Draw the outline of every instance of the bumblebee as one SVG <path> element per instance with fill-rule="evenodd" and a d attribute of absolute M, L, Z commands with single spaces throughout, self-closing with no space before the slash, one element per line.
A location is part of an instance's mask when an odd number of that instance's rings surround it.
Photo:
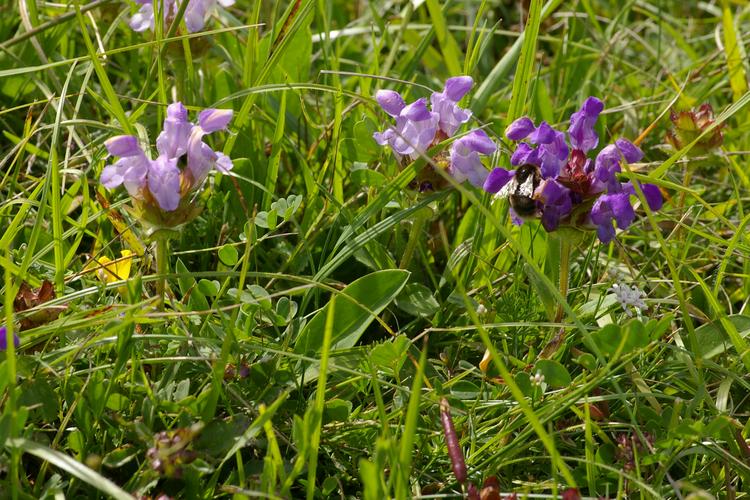
<path fill-rule="evenodd" d="M 512 179 L 496 194 L 496 198 L 507 198 L 511 207 L 518 216 L 522 218 L 532 218 L 539 214 L 536 200 L 532 197 L 535 191 L 541 182 L 542 178 L 538 167 L 530 164 L 525 164 L 517 169 Z"/>

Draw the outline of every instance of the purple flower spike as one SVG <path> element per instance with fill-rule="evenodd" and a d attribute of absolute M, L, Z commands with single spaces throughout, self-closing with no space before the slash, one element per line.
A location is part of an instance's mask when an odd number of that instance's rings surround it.
<path fill-rule="evenodd" d="M 515 171 L 509 171 L 499 167 L 492 170 L 487 177 L 484 183 L 483 188 L 486 192 L 494 194 L 498 192 L 514 177 Z"/>
<path fill-rule="evenodd" d="M 168 158 L 162 155 L 152 162 L 148 175 L 148 184 L 149 190 L 161 208 L 166 211 L 174 211 L 179 205 L 181 196 L 180 193 L 180 171 L 177 167 L 177 158 Z"/>
<path fill-rule="evenodd" d="M 597 227 L 597 232 L 600 240 L 604 243 L 609 243 L 615 236 L 615 232 L 611 222 L 615 221 L 620 229 L 627 229 L 635 218 L 635 213 L 630 202 L 628 193 L 622 192 L 620 193 L 602 195 L 595 203 L 591 211 L 591 220 Z"/>
<path fill-rule="evenodd" d="M 598 144 L 598 136 L 594 129 L 598 117 L 604 107 L 603 102 L 595 97 L 589 97 L 578 112 L 573 113 L 571 117 L 569 130 L 570 142 L 571 146 L 575 149 L 579 149 L 585 153 L 595 148 Z"/>
<path fill-rule="evenodd" d="M 476 187 L 482 187 L 489 174 L 484 166 L 483 166 L 479 157 L 480 154 L 487 155 L 492 154 L 497 148 L 495 144 L 487 135 L 483 130 L 475 130 L 456 140 L 451 146 L 449 171 L 456 181 L 460 183 L 467 179 Z"/>
<path fill-rule="evenodd" d="M 4 325 L 0 327 L 0 351 L 6 351 L 8 346 L 7 337 L 7 329 Z M 20 340 L 18 336 L 14 331 L 13 336 L 13 344 L 17 349 L 20 345 Z"/>
<path fill-rule="evenodd" d="M 459 101 L 469 92 L 473 85 L 473 79 L 469 76 L 459 76 L 457 77 L 453 77 L 446 80 L 443 93 L 451 100 L 457 102 Z"/>
<path fill-rule="evenodd" d="M 530 118 L 526 117 L 522 117 L 517 119 L 506 128 L 505 133 L 507 138 L 513 141 L 519 141 L 529 136 L 536 128 Z"/>
<path fill-rule="evenodd" d="M 433 93 L 431 96 L 432 111 L 439 116 L 439 127 L 448 137 L 452 136 L 461 125 L 469 120 L 471 116 L 471 111 L 459 107 L 458 102 L 471 88 L 473 81 L 470 77 L 455 77 L 447 80 L 444 91 L 440 93 Z"/>
<path fill-rule="evenodd" d="M 397 118 L 406 105 L 403 99 L 399 93 L 391 90 L 378 90 L 375 97 L 378 103 L 385 112 L 392 117 Z"/>

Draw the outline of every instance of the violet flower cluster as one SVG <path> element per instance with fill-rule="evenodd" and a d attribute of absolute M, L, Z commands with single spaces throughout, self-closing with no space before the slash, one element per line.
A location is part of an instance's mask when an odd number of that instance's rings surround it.
<path fill-rule="evenodd" d="M 228 7 L 234 4 L 236 0 L 187 0 L 188 4 L 185 9 L 183 18 L 187 28 L 190 33 L 198 32 L 203 29 L 206 20 L 218 2 L 222 7 Z M 129 24 L 132 29 L 137 32 L 142 32 L 150 29 L 154 29 L 155 18 L 154 3 L 152 0 L 134 0 L 141 6 L 137 13 L 132 16 Z M 155 0 L 160 6 L 165 22 L 171 22 L 179 11 L 182 0 Z"/>
<path fill-rule="evenodd" d="M 168 212 L 175 211 L 190 192 L 198 188 L 213 168 L 225 173 L 233 168 L 232 160 L 222 153 L 211 149 L 202 139 L 207 134 L 226 129 L 234 111 L 223 109 L 205 109 L 198 114 L 198 124 L 190 123 L 186 109 L 179 101 L 168 106 L 163 128 L 156 141 L 158 157 L 152 161 L 140 146 L 135 136 L 123 135 L 110 138 L 105 144 L 109 154 L 120 158 L 114 164 L 104 167 L 100 180 L 105 187 L 111 190 L 123 184 L 132 198 L 145 206 Z"/>
<path fill-rule="evenodd" d="M 457 104 L 469 91 L 473 85 L 473 79 L 467 75 L 447 79 L 443 92 L 435 92 L 431 95 L 429 108 L 426 98 L 421 98 L 407 105 L 399 93 L 391 90 L 379 90 L 376 94 L 376 100 L 384 111 L 396 120 L 396 124 L 381 132 L 376 132 L 373 137 L 380 145 L 389 146 L 400 163 L 407 163 L 416 159 L 422 155 L 432 146 L 454 135 L 460 126 L 470 120 L 471 111 L 462 108 Z M 467 180 L 477 187 L 481 187 L 487 178 L 488 172 L 481 162 L 480 155 L 491 155 L 496 149 L 496 145 L 482 129 L 475 129 L 455 140 L 451 145 L 448 172 L 458 183 Z"/>
<path fill-rule="evenodd" d="M 546 231 L 553 231 L 561 225 L 580 227 L 595 227 L 600 240 L 606 244 L 615 237 L 614 222 L 621 230 L 629 227 L 635 219 L 635 214 L 630 198 L 636 191 L 630 182 L 621 183 L 617 177 L 623 161 L 630 163 L 639 161 L 643 156 L 643 152 L 629 140 L 621 138 L 603 148 L 593 160 L 587 155 L 598 146 L 599 138 L 594 128 L 599 115 L 604 107 L 603 102 L 594 97 L 589 97 L 580 109 L 571 116 L 567 137 L 565 133 L 554 129 L 543 120 L 537 128 L 529 117 L 518 118 L 505 131 L 507 138 L 513 141 L 520 141 L 511 158 L 512 166 L 533 165 L 538 167 L 541 181 L 532 196 L 537 205 L 537 213 Z M 497 193 L 513 178 L 515 171 L 496 167 L 486 179 L 483 188 L 490 193 Z M 658 186 L 642 183 L 640 187 L 651 210 L 659 210 L 663 202 Z M 515 222 L 520 223 L 520 219 L 513 213 Z"/>

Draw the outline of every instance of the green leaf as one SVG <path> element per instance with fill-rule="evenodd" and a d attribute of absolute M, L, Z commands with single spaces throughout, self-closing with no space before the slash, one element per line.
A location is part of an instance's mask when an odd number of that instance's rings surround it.
<path fill-rule="evenodd" d="M 702 325 L 694 331 L 701 345 L 703 357 L 709 359 L 723 353 L 734 346 L 727 337 L 720 325 L 716 322 Z M 734 325 L 740 337 L 745 338 L 750 335 L 750 316 L 738 314 L 725 317 L 727 320 Z"/>
<path fill-rule="evenodd" d="M 337 301 L 337 307 L 334 322 L 332 342 L 332 350 L 352 347 L 359 339 L 365 330 L 380 312 L 392 302 L 406 284 L 410 273 L 404 270 L 384 270 L 372 273 L 356 280 L 340 292 L 341 300 Z M 300 334 L 295 344 L 294 353 L 319 353 L 322 346 L 324 328 L 328 304 L 316 313 Z"/>
<path fill-rule="evenodd" d="M 610 324 L 591 334 L 591 338 L 605 355 L 610 356 L 616 352 L 621 342 L 622 334 L 620 327 L 616 324 Z"/>
<path fill-rule="evenodd" d="M 335 421 L 345 422 L 348 421 L 352 408 L 352 402 L 350 401 L 339 399 L 333 399 L 326 402 L 323 413 L 323 424 Z"/>
<path fill-rule="evenodd" d="M 429 289 L 423 285 L 418 283 L 413 283 L 405 286 L 403 291 L 399 295 L 395 302 L 396 306 L 409 314 L 416 316 L 431 316 L 439 309 L 439 305 Z"/>
<path fill-rule="evenodd" d="M 225 245 L 218 249 L 218 255 L 221 262 L 227 266 L 234 266 L 238 261 L 238 253 L 237 249 L 233 246 L 229 245 Z"/>
<path fill-rule="evenodd" d="M 376 346 L 370 350 L 369 358 L 377 370 L 383 371 L 395 376 L 400 370 L 405 360 L 410 343 L 409 339 L 405 335 L 400 335 L 392 339 L 390 339 Z"/>
<path fill-rule="evenodd" d="M 565 387 L 571 384 L 572 379 L 566 368 L 558 361 L 542 359 L 537 361 L 535 368 L 535 372 L 538 371 L 542 374 L 547 385 L 554 387 Z"/>

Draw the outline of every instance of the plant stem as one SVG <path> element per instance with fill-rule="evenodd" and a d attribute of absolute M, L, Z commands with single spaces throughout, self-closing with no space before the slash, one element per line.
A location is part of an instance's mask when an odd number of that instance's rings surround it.
<path fill-rule="evenodd" d="M 413 221 L 406 247 L 398 268 L 407 269 L 412 258 L 417 245 L 421 240 L 420 235 L 427 219 L 430 213 L 429 209 L 422 209 L 417 212 Z"/>
<path fill-rule="evenodd" d="M 169 254 L 168 243 L 168 237 L 163 235 L 159 235 L 156 240 L 157 245 L 156 250 L 156 259 L 158 279 L 157 282 L 158 307 L 160 311 L 164 311 L 164 305 L 166 290 L 166 278 L 168 271 Z"/>
<path fill-rule="evenodd" d="M 569 286 L 570 270 L 570 263 L 571 243 L 564 237 L 559 238 L 560 246 L 559 280 L 559 288 L 561 296 L 566 300 Z M 563 319 L 564 309 L 562 304 L 558 304 L 557 311 L 555 317 L 555 322 L 559 322 Z"/>

